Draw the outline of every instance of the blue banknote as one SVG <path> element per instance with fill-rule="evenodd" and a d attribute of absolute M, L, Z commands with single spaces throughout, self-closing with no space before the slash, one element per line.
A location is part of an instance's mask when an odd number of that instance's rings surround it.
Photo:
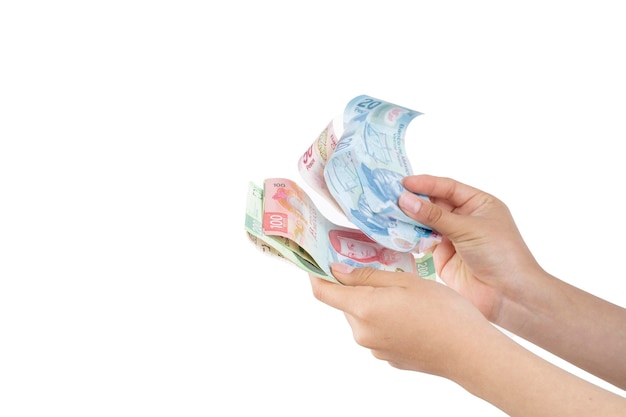
<path fill-rule="evenodd" d="M 398 197 L 405 190 L 401 183 L 402 178 L 413 173 L 411 165 L 405 150 L 405 132 L 410 122 L 422 113 L 368 96 L 364 95 L 355 98 L 348 103 L 343 114 L 344 130 L 332 153 L 325 162 L 323 170 L 324 182 L 333 199 L 349 220 L 372 239 L 388 248 L 405 252 L 422 252 L 440 241 L 441 237 L 437 232 L 405 215 L 398 206 Z"/>

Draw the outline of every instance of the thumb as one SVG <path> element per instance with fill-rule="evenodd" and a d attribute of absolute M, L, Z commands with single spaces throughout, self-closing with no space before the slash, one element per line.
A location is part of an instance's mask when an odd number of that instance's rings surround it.
<path fill-rule="evenodd" d="M 341 283 L 347 286 L 362 286 L 381 287 L 396 286 L 404 277 L 406 273 L 381 270 L 369 267 L 354 268 L 346 264 L 338 262 L 331 263 L 331 271 L 334 277 Z"/>
<path fill-rule="evenodd" d="M 403 211 L 410 217 L 419 222 L 448 237 L 458 230 L 463 230 L 463 218 L 451 212 L 443 210 L 442 208 L 426 199 L 408 191 L 404 191 L 399 197 L 398 204 Z"/>

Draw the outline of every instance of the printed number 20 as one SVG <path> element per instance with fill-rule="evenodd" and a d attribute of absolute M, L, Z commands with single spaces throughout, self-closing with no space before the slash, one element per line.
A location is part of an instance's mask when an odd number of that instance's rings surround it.
<path fill-rule="evenodd" d="M 357 104 L 358 107 L 366 108 L 369 110 L 371 110 L 382 104 L 380 101 L 374 101 L 376 100 L 369 98 L 367 98 Z"/>

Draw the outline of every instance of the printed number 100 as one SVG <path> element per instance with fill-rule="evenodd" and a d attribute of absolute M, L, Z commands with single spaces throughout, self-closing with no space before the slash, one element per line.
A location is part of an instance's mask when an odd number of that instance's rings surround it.
<path fill-rule="evenodd" d="M 271 214 L 269 217 L 269 223 L 270 229 L 284 229 L 284 216 L 283 216 L 279 214 Z"/>

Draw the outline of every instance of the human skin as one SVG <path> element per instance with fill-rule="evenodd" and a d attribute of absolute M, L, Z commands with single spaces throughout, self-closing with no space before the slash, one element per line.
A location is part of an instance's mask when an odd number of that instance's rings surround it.
<path fill-rule="evenodd" d="M 313 276 L 310 277 L 314 295 L 324 303 L 343 311 L 352 329 L 356 343 L 370 349 L 376 358 L 387 361 L 394 367 L 437 375 L 454 381 L 471 393 L 489 402 L 511 416 L 623 416 L 626 410 L 626 399 L 592 384 L 555 366 L 519 345 L 495 327 L 467 300 L 450 288 L 435 281 L 421 279 L 410 273 L 401 273 L 365 268 L 354 269 L 344 264 L 333 264 L 332 274 L 345 285 L 332 283 Z"/>
<path fill-rule="evenodd" d="M 430 195 L 431 203 L 407 191 L 399 199 L 399 206 L 411 217 L 439 231 L 444 237 L 443 242 L 435 247 L 433 254 L 438 274 L 446 284 L 474 304 L 489 321 L 520 336 L 577 366 L 622 389 L 626 389 L 626 309 L 592 295 L 553 276 L 541 268 L 524 242 L 507 206 L 494 196 L 451 179 L 424 175 L 405 177 L 403 184 L 409 191 Z"/>
<path fill-rule="evenodd" d="M 333 274 L 344 286 L 311 277 L 313 292 L 318 299 L 344 312 L 352 328 L 356 342 L 369 348 L 375 356 L 399 368 L 434 374 L 450 379 L 511 415 L 541 416 L 568 415 L 625 415 L 626 399 L 592 384 L 555 366 L 524 348 L 502 333 L 492 323 L 515 333 L 621 388 L 626 388 L 625 340 L 626 311 L 553 277 L 540 267 L 525 244 L 506 205 L 491 195 L 451 179 L 421 175 L 404 178 L 403 184 L 409 191 L 430 196 L 430 203 L 409 192 L 401 194 L 399 205 L 412 218 L 435 229 L 445 237 L 433 251 L 437 272 L 446 285 L 438 282 L 418 279 L 413 274 L 388 272 L 365 268 L 350 271 L 346 265 L 333 264 Z"/>

